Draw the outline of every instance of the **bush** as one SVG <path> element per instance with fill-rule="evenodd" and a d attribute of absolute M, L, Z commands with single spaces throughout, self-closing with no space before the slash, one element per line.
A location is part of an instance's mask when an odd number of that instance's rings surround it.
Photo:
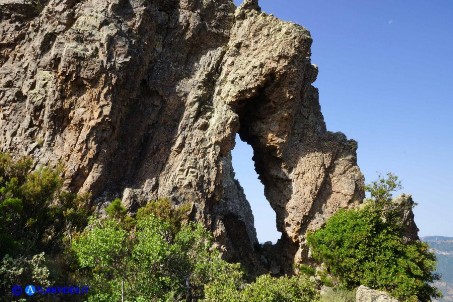
<path fill-rule="evenodd" d="M 128 301 L 139 301 L 199 299 L 204 296 L 204 285 L 221 279 L 227 276 L 242 276 L 239 266 L 227 263 L 221 259 L 218 251 L 210 249 L 213 243 L 211 235 L 201 224 L 189 223 L 184 215 L 187 211 L 187 206 L 174 207 L 167 200 L 163 199 L 157 202 L 152 202 L 140 210 L 135 219 L 127 215 L 118 219 L 118 213 L 123 213 L 122 207 L 118 201 L 108 207 L 111 218 L 92 218 L 88 226 L 72 244 L 72 248 L 76 255 L 85 278 L 94 290 L 90 294 L 89 301 L 111 301 L 118 300 L 121 296 L 121 285 L 124 281 L 125 297 Z"/>
<path fill-rule="evenodd" d="M 393 177 L 375 182 L 371 185 L 371 198 L 362 209 L 341 210 L 330 218 L 322 229 L 310 234 L 307 239 L 312 251 L 313 257 L 320 262 L 324 262 L 332 275 L 338 278 L 342 286 L 351 289 L 361 284 L 374 289 L 385 290 L 397 298 L 407 301 L 429 301 L 431 297 L 439 297 L 440 293 L 431 283 L 439 278 L 433 272 L 436 266 L 435 255 L 431 252 L 426 244 L 419 241 L 404 242 L 402 236 L 403 226 L 401 225 L 402 217 L 397 217 L 402 212 L 391 205 L 391 195 L 387 190 L 393 190 L 399 186 L 396 178 L 389 174 Z"/>
<path fill-rule="evenodd" d="M 288 277 L 286 276 L 277 278 L 266 275 L 257 277 L 256 281 L 250 284 L 244 284 L 240 285 L 237 278 L 226 277 L 226 280 L 220 280 L 206 286 L 206 297 L 205 301 L 226 302 L 232 301 L 245 302 L 312 302 L 319 301 L 319 295 L 316 289 L 316 284 L 305 277 L 299 276 Z"/>
<path fill-rule="evenodd" d="M 182 204 L 178 206 L 173 206 L 171 202 L 168 198 L 161 198 L 155 201 L 147 203 L 144 207 L 140 208 L 137 213 L 137 219 L 151 215 L 159 219 L 168 223 L 171 230 L 174 233 L 178 232 L 183 224 L 187 224 L 188 220 L 188 213 L 192 205 L 190 203 Z"/>
<path fill-rule="evenodd" d="M 250 301 L 281 302 L 285 301 L 290 302 L 311 302 L 319 300 L 319 296 L 316 290 L 316 285 L 312 282 L 305 278 L 296 276 L 290 277 L 285 276 L 279 278 L 275 278 L 268 275 L 264 275 L 259 277 L 258 277 L 256 281 L 246 287 L 242 294 L 242 302 Z"/>
<path fill-rule="evenodd" d="M 65 244 L 70 240 L 72 234 L 86 225 L 90 211 L 87 201 L 89 195 L 83 196 L 74 194 L 62 190 L 62 180 L 59 175 L 61 170 L 47 167 L 42 167 L 33 171 L 31 158 L 22 158 L 15 160 L 8 154 L 0 153 L 0 222 L 0 281 L 0 295 L 11 299 L 11 285 L 16 284 L 27 284 L 39 282 L 42 287 L 49 284 L 49 280 L 66 279 L 68 275 L 66 271 L 69 264 L 63 253 Z"/>
<path fill-rule="evenodd" d="M 121 199 L 117 198 L 118 199 L 113 200 L 105 209 L 108 216 L 112 218 L 122 219 L 125 215 L 126 216 L 127 211 L 125 207 L 121 204 Z"/>
<path fill-rule="evenodd" d="M 44 253 L 40 253 L 29 257 L 16 257 L 14 258 L 7 255 L 2 260 L 0 267 L 0 287 L 3 289 L 10 289 L 1 296 L 11 301 L 15 298 L 11 296 L 11 286 L 18 284 L 38 284 L 45 287 L 50 285 L 49 277 L 50 273 L 45 261 Z"/>
<path fill-rule="evenodd" d="M 8 154 L 0 153 L 0 222 L 0 238 L 2 243 L 0 247 L 0 260 L 7 254 L 14 255 L 33 255 L 43 251 L 49 254 L 62 251 L 64 235 L 71 231 L 79 230 L 86 225 L 90 210 L 87 200 L 89 196 L 80 196 L 62 190 L 62 180 L 60 176 L 60 170 L 47 167 L 42 167 L 32 172 L 32 161 L 28 158 L 13 160 Z"/>
<path fill-rule="evenodd" d="M 139 210 L 135 218 L 129 216 L 118 219 L 116 214 L 106 218 L 92 218 L 88 226 L 72 244 L 72 248 L 76 255 L 81 268 L 81 273 L 93 288 L 87 301 L 115 301 L 121 298 L 121 285 L 124 281 L 126 301 L 195 301 L 199 300 L 212 301 L 317 301 L 317 295 L 314 284 L 303 277 L 291 277 L 273 278 L 269 276 L 262 276 L 248 286 L 239 264 L 231 264 L 221 259 L 220 252 L 213 248 L 212 235 L 202 224 L 187 222 L 188 205 L 172 206 L 168 199 L 161 199 L 156 202 L 151 202 Z M 115 213 L 123 213 L 121 203 L 115 202 L 108 212 Z"/>
<path fill-rule="evenodd" d="M 328 288 L 321 296 L 321 302 L 355 302 L 356 300 L 356 291 L 354 290 L 348 290 L 337 288 Z"/>

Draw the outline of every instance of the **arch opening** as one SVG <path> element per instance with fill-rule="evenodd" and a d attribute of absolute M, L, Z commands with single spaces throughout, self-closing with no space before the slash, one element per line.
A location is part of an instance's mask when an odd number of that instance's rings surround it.
<path fill-rule="evenodd" d="M 251 207 L 254 218 L 254 225 L 256 230 L 259 243 L 272 242 L 274 245 L 281 237 L 281 232 L 277 232 L 276 221 L 276 214 L 264 194 L 264 186 L 258 178 L 258 175 L 254 166 L 253 155 L 253 151 L 252 147 L 240 139 L 238 134 L 235 139 L 236 143 L 235 147 L 232 151 L 232 163 L 236 178 L 242 186 L 247 199 Z"/>

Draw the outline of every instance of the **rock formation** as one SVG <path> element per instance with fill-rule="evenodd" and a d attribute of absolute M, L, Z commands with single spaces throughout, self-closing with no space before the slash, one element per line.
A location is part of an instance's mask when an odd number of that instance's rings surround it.
<path fill-rule="evenodd" d="M 415 219 L 413 211 L 413 207 L 415 206 L 415 202 L 413 200 L 411 195 L 403 194 L 392 200 L 392 204 L 400 215 L 397 216 L 401 217 L 402 232 L 403 240 L 407 242 L 419 241 L 420 239 L 418 235 L 419 230 L 415 222 Z"/>
<path fill-rule="evenodd" d="M 240 261 L 250 269 L 261 271 L 268 269 L 268 260 L 259 257 L 256 247 L 257 240 L 251 210 L 240 185 L 234 178 L 231 156 L 236 134 L 253 147 L 255 167 L 265 188 L 265 194 L 277 216 L 277 228 L 284 235 L 274 248 L 280 255 L 280 273 L 291 272 L 293 262 L 305 261 L 307 256 L 305 237 L 307 230 L 315 229 L 340 208 L 352 207 L 363 200 L 363 177 L 356 163 L 356 143 L 342 134 L 327 132 L 320 108 L 317 89 L 312 86 L 319 70 L 310 61 L 311 38 L 308 31 L 299 25 L 284 22 L 261 11 L 256 0 L 246 1 L 237 9 L 231 0 L 48 0 L 0 0 L 0 150 L 34 157 L 37 165 L 63 163 L 67 187 L 75 191 L 92 193 L 94 202 L 102 203 L 120 195 L 131 211 L 148 200 L 169 196 L 174 203 L 193 202 L 192 215 L 212 230 L 227 259 Z"/>
<path fill-rule="evenodd" d="M 356 295 L 356 302 L 398 302 L 398 300 L 389 296 L 389 294 L 385 292 L 374 290 L 364 286 L 360 286 L 357 290 Z"/>

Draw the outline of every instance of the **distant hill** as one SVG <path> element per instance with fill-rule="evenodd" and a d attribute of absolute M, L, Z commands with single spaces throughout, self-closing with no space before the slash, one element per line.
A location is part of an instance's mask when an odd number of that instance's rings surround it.
<path fill-rule="evenodd" d="M 436 282 L 436 286 L 441 289 L 444 294 L 444 298 L 437 301 L 446 302 L 453 302 L 453 237 L 435 236 L 428 236 L 422 238 L 423 241 L 429 244 L 429 245 L 435 253 L 437 257 L 438 263 L 437 271 L 441 276 L 441 281 Z"/>

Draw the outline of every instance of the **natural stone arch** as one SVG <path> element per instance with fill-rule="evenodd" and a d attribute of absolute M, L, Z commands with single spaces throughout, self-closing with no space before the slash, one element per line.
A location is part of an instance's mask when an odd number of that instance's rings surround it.
<path fill-rule="evenodd" d="M 122 195 L 124 203 L 132 210 L 146 201 L 168 196 L 175 203 L 192 202 L 192 218 L 202 222 L 212 230 L 227 259 L 241 262 L 253 273 L 264 273 L 266 269 L 261 260 L 250 208 L 232 174 L 230 153 L 237 133 L 255 149 L 257 171 L 265 185 L 266 197 L 276 212 L 278 229 L 283 232 L 283 239 L 273 248 L 279 251 L 280 273 L 291 272 L 293 261 L 306 261 L 305 232 L 317 228 L 336 210 L 359 203 L 363 196 L 363 178 L 356 164 L 356 143 L 339 134 L 327 132 L 320 109 L 317 90 L 312 85 L 318 70 L 310 62 L 311 37 L 306 29 L 261 12 L 256 1 L 248 1 L 237 10 L 230 0 L 118 1 L 64 1 L 50 0 L 37 15 L 21 15 L 21 10 L 1 10 L 0 63 L 0 150 L 33 156 L 38 164 L 63 164 L 67 186 L 75 190 L 92 192 L 94 201 L 101 203 Z"/>

